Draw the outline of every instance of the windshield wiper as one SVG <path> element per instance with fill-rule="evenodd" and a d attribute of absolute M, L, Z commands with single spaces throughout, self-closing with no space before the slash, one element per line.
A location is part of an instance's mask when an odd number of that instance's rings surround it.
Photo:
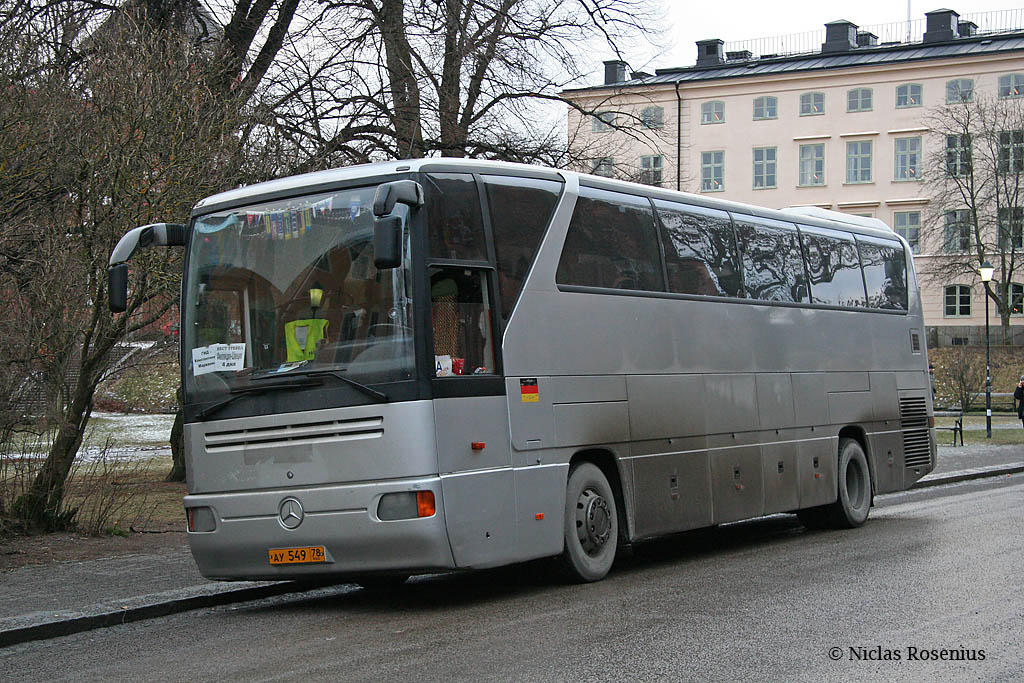
<path fill-rule="evenodd" d="M 245 395 L 260 394 L 275 390 L 292 390 L 314 386 L 322 385 L 323 381 L 315 380 L 305 380 L 307 381 L 270 384 L 258 386 L 250 386 L 234 388 L 229 391 L 231 395 L 224 399 L 208 406 L 197 413 L 196 417 L 200 420 L 204 419 Z"/>
<path fill-rule="evenodd" d="M 310 370 L 300 370 L 287 373 L 287 376 L 296 377 L 300 376 L 305 377 L 311 377 L 321 375 L 328 375 L 338 379 L 368 396 L 375 399 L 379 402 L 389 402 L 389 396 L 367 385 L 352 379 L 343 375 L 344 370 L 332 369 L 312 369 Z M 286 375 L 265 375 L 251 378 L 251 381 L 259 381 Z"/>

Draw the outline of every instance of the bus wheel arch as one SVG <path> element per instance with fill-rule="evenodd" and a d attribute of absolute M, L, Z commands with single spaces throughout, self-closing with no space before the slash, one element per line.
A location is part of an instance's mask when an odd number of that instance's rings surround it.
<path fill-rule="evenodd" d="M 576 582 L 590 582 L 602 579 L 610 570 L 624 535 L 625 517 L 621 482 L 613 455 L 606 451 L 586 451 L 577 454 L 570 460 L 566 488 L 563 550 L 560 560 L 566 575 Z"/>
<path fill-rule="evenodd" d="M 839 455 L 841 455 L 842 450 L 841 445 L 844 438 L 856 441 L 860 446 L 867 462 L 871 488 L 870 493 L 872 507 L 875 493 L 877 478 L 877 462 L 869 446 L 866 432 L 860 425 L 847 425 L 840 430 L 838 437 L 840 442 Z"/>
<path fill-rule="evenodd" d="M 821 506 L 799 510 L 797 514 L 801 522 L 809 528 L 855 528 L 863 525 L 867 518 L 873 499 L 873 477 L 866 449 L 860 439 L 845 435 L 850 432 L 841 432 L 839 439 L 836 479 L 837 485 L 837 498 L 835 502 Z"/>

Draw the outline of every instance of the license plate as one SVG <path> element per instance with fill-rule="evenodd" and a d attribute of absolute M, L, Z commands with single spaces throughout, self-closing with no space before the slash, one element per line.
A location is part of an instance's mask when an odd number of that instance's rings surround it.
<path fill-rule="evenodd" d="M 310 546 L 306 547 L 268 549 L 269 563 L 273 565 L 308 563 L 322 563 L 326 561 L 325 550 L 324 546 Z"/>

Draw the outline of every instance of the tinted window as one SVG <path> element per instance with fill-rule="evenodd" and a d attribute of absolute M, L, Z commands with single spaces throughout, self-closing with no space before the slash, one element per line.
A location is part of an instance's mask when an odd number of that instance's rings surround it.
<path fill-rule="evenodd" d="M 528 271 L 531 265 L 562 188 L 561 182 L 494 176 L 486 176 L 485 180 L 497 262 L 502 310 L 504 317 L 508 317 L 521 291 Z"/>
<path fill-rule="evenodd" d="M 856 247 L 854 241 L 838 233 L 810 232 L 804 228 L 803 241 L 808 270 L 811 281 L 811 291 L 812 303 L 845 306 L 865 306 L 865 297 L 864 284 Z"/>
<path fill-rule="evenodd" d="M 733 232 L 727 212 L 658 201 L 656 205 L 661 225 L 670 292 L 677 293 L 736 297 L 740 292 L 740 282 L 737 265 Z"/>
<path fill-rule="evenodd" d="M 560 284 L 565 284 L 639 290 L 664 291 L 662 273 L 652 211 L 647 199 L 611 192 L 581 187 L 581 195 L 577 201 L 564 246 L 555 280 Z"/>
<path fill-rule="evenodd" d="M 742 262 L 744 288 L 748 298 L 767 301 L 807 303 L 809 299 L 803 260 L 801 255 L 798 236 L 795 228 L 785 223 L 763 219 L 752 219 L 736 217 L 736 230 Z"/>
<path fill-rule="evenodd" d="M 428 214 L 429 230 L 430 256 L 435 258 L 454 259 L 487 260 L 479 197 L 475 182 L 471 174 L 428 174 L 423 185 Z"/>
<path fill-rule="evenodd" d="M 867 292 L 867 305 L 873 308 L 907 310 L 906 261 L 902 245 L 885 241 L 866 240 L 858 237 L 857 243 L 859 248 Z"/>

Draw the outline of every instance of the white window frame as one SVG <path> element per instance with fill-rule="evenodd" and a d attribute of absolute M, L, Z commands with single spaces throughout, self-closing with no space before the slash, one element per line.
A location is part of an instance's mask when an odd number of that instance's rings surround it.
<path fill-rule="evenodd" d="M 660 155 L 651 155 L 640 157 L 640 182 L 647 185 L 660 187 L 663 181 L 663 177 L 664 157 Z"/>
<path fill-rule="evenodd" d="M 799 159 L 798 178 L 800 187 L 816 187 L 825 185 L 825 145 L 821 143 L 799 145 Z"/>
<path fill-rule="evenodd" d="M 873 182 L 873 144 L 871 140 L 860 140 L 856 141 L 847 141 L 846 148 L 846 184 L 867 184 Z M 866 179 L 862 177 L 866 166 L 867 175 Z M 864 154 L 864 145 L 867 145 L 867 152 Z M 852 168 L 850 162 L 855 162 Z M 851 179 L 851 172 L 854 173 Z"/>
<path fill-rule="evenodd" d="M 920 83 L 906 83 L 898 86 L 896 90 L 896 108 L 911 108 L 923 106 L 923 85 Z"/>
<path fill-rule="evenodd" d="M 943 318 L 966 318 L 971 316 L 973 302 L 971 289 L 969 285 L 959 284 L 953 284 L 944 286 L 943 295 Z M 949 313 L 948 304 L 951 294 L 954 301 L 953 305 L 955 312 Z M 963 297 L 966 291 L 967 296 L 966 313 L 963 307 Z"/>
<path fill-rule="evenodd" d="M 753 120 L 768 120 L 777 119 L 777 97 L 773 96 L 761 96 L 753 99 Z M 761 112 L 759 115 L 759 108 Z"/>
<path fill-rule="evenodd" d="M 910 246 L 913 254 L 920 254 L 920 235 L 921 211 L 898 211 L 893 213 L 893 228 L 895 232 L 906 240 Z"/>
<path fill-rule="evenodd" d="M 998 165 L 999 173 L 1008 174 L 1016 174 L 1024 172 L 1024 130 L 1003 130 L 998 133 Z"/>
<path fill-rule="evenodd" d="M 855 88 L 847 91 L 847 112 L 851 113 L 869 111 L 873 111 L 873 92 L 871 88 Z M 851 96 L 855 97 L 855 106 L 850 106 L 854 103 L 851 99 Z"/>
<path fill-rule="evenodd" d="M 756 190 L 777 188 L 778 178 L 778 158 L 777 147 L 756 147 L 752 149 L 753 159 L 753 176 L 752 187 Z M 757 184 L 760 178 L 762 184 Z"/>
<path fill-rule="evenodd" d="M 997 244 L 1000 251 L 1010 251 L 1019 253 L 1024 247 L 1024 206 L 1006 206 L 999 209 L 997 216 Z M 1003 225 L 1009 214 L 1011 224 L 1008 228 Z M 1010 242 L 1007 241 L 1007 231 Z"/>
<path fill-rule="evenodd" d="M 999 77 L 998 82 L 998 97 L 1001 99 L 1011 99 L 1024 97 L 1024 74 L 1020 73 L 1011 73 Z"/>
<path fill-rule="evenodd" d="M 952 254 L 968 253 L 972 247 L 971 225 L 969 209 L 952 209 L 944 212 L 943 249 L 943 253 Z M 966 242 L 966 246 L 962 245 Z"/>
<path fill-rule="evenodd" d="M 946 135 L 946 173 L 951 177 L 964 177 L 970 172 L 971 156 L 972 149 L 970 135 L 965 134 L 963 135 Z"/>
<path fill-rule="evenodd" d="M 712 151 L 701 152 L 701 192 L 717 192 L 724 191 L 724 150 L 710 150 Z"/>
<path fill-rule="evenodd" d="M 644 108 L 641 112 L 640 116 L 642 127 L 649 129 L 659 129 L 664 127 L 664 107 L 653 105 Z"/>
<path fill-rule="evenodd" d="M 894 181 L 921 181 L 922 147 L 922 138 L 919 136 L 894 138 Z"/>
<path fill-rule="evenodd" d="M 974 101 L 974 80 L 970 78 L 960 78 L 947 81 L 945 85 L 945 102 L 948 104 L 955 104 Z M 964 88 L 964 84 L 969 84 Z"/>
<path fill-rule="evenodd" d="M 701 125 L 707 125 L 720 124 L 725 122 L 725 102 L 721 100 L 713 100 L 701 103 Z"/>
<path fill-rule="evenodd" d="M 824 115 L 825 109 L 824 92 L 817 91 L 815 92 L 802 93 L 800 96 L 799 115 L 804 116 Z"/>
<path fill-rule="evenodd" d="M 1011 282 L 1008 293 L 1010 301 L 1010 312 L 1011 316 L 1020 316 L 1024 315 L 1024 284 Z"/>
<path fill-rule="evenodd" d="M 614 172 L 615 165 L 614 158 L 610 157 L 606 157 L 595 160 L 592 166 L 591 174 L 602 177 L 614 178 Z"/>

